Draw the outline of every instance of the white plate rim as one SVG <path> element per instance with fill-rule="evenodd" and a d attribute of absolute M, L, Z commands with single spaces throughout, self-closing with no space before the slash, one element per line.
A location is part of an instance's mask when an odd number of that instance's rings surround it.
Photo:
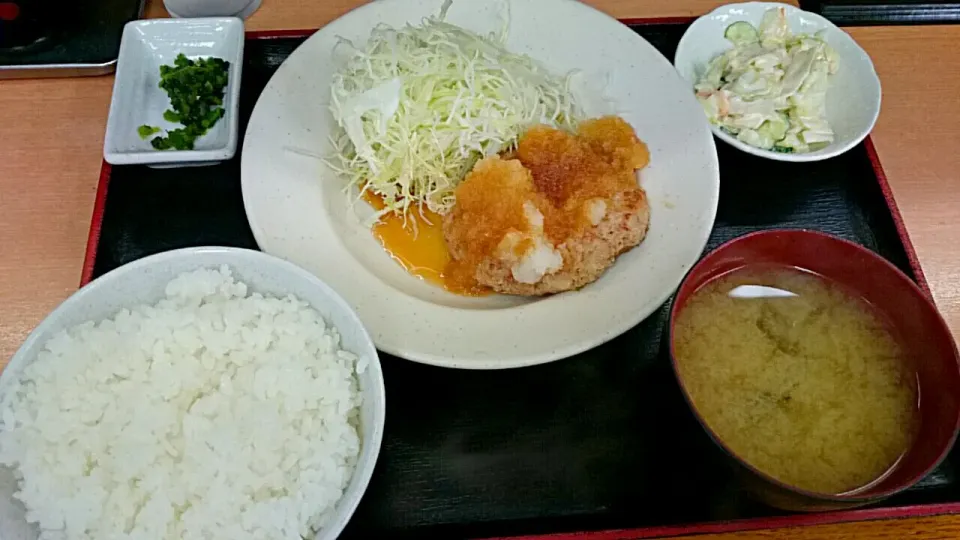
<path fill-rule="evenodd" d="M 703 210 L 695 219 L 695 241 L 688 242 L 683 259 L 671 261 L 675 266 L 656 294 L 649 295 L 640 303 L 618 313 L 621 317 L 605 317 L 609 324 L 575 339 L 559 336 L 561 343 L 517 350 L 519 342 L 507 343 L 503 338 L 517 332 L 518 323 L 523 322 L 523 340 L 539 334 L 541 340 L 552 331 L 541 321 L 531 316 L 529 306 L 544 304 L 538 314 L 553 312 L 575 294 L 584 297 L 579 306 L 590 305 L 590 297 L 597 297 L 600 289 L 588 287 L 580 291 L 552 296 L 521 307 L 494 314 L 489 311 L 435 305 L 415 297 L 394 294 L 395 299 L 402 299 L 407 304 L 402 310 L 388 305 L 389 315 L 371 313 L 362 306 L 354 305 L 381 351 L 410 360 L 438 366 L 465 369 L 499 369 L 525 367 L 569 357 L 602 344 L 630 329 L 659 308 L 674 292 L 687 272 L 700 257 L 712 231 L 719 199 L 719 165 L 714 141 L 705 119 L 689 126 L 692 140 L 704 146 L 696 148 L 709 171 L 701 194 Z M 241 181 L 248 222 L 261 249 L 316 271 L 295 249 L 286 249 L 282 244 L 286 241 L 263 225 L 264 220 L 253 207 L 258 203 L 253 185 L 256 166 L 266 173 L 265 163 L 255 164 L 256 144 L 262 144 L 263 135 L 257 133 L 259 118 L 277 111 L 266 112 L 265 98 L 281 84 L 289 84 L 294 77 L 290 65 L 324 35 L 335 35 L 347 19 L 382 21 L 380 10 L 415 3 L 419 0 L 381 0 L 357 8 L 316 32 L 286 59 L 265 88 L 253 111 L 241 155 Z M 627 32 L 636 48 L 655 51 L 651 44 L 611 17 L 574 0 L 527 0 L 578 11 L 578 21 L 591 19 L 611 32 Z M 359 280 L 371 286 L 378 279 L 358 265 L 346 263 L 347 269 L 328 264 L 319 275 L 325 281 L 337 286 Z M 444 326 L 443 331 L 430 329 L 434 337 L 440 335 L 442 343 L 431 343 L 410 320 L 421 317 Z M 685 85 L 668 60 L 657 52 L 658 60 L 678 84 Z M 326 256 L 348 255 L 341 237 L 324 246 L 339 250 Z M 472 347 L 458 346 L 456 337 L 468 332 L 477 334 L 471 338 Z M 698 114 L 703 115 L 691 92 L 689 99 Z M 352 295 L 341 287 L 338 292 L 350 301 Z M 389 285 L 379 284 L 379 292 L 393 290 Z M 566 322 L 577 319 L 573 314 Z"/>

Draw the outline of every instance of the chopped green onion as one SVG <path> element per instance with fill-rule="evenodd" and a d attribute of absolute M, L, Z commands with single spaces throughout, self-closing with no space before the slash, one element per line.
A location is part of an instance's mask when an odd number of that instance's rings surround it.
<path fill-rule="evenodd" d="M 195 140 L 206 133 L 225 113 L 223 106 L 224 92 L 228 82 L 229 62 L 214 57 L 191 60 L 181 53 L 176 58 L 173 66 L 160 65 L 161 80 L 159 86 L 166 91 L 170 99 L 172 108 L 162 113 L 165 121 L 181 124 L 185 127 L 168 131 L 166 135 L 153 138 L 150 143 L 155 149 L 162 150 L 172 149 L 189 150 L 194 148 Z M 143 125 L 137 129 L 141 137 L 146 138 L 161 131 L 158 127 Z"/>
<path fill-rule="evenodd" d="M 140 137 L 144 139 L 148 138 L 152 135 L 157 133 L 161 131 L 160 128 L 147 125 L 142 125 L 138 127 L 138 133 Z"/>

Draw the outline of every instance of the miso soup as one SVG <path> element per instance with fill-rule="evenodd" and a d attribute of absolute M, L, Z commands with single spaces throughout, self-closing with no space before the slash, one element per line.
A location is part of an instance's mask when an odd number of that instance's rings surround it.
<path fill-rule="evenodd" d="M 885 476 L 909 448 L 919 428 L 917 373 L 882 315 L 865 300 L 826 278 L 790 267 L 754 266 L 731 272 L 706 284 L 692 295 L 678 314 L 672 339 L 678 371 L 688 395 L 706 424 L 735 454 L 755 468 L 791 486 L 819 493 L 843 494 L 868 486 Z"/>

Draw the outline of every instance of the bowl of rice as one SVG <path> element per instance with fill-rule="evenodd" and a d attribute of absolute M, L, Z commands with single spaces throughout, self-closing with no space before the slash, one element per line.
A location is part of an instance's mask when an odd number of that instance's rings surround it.
<path fill-rule="evenodd" d="M 376 349 L 357 316 L 341 297 L 312 274 L 288 262 L 256 251 L 204 246 L 173 251 L 147 257 L 114 270 L 77 291 L 36 327 L 0 376 L 0 526 L 4 540 L 140 538 L 145 539 L 334 539 L 346 525 L 369 483 L 380 448 L 385 418 L 384 384 Z"/>

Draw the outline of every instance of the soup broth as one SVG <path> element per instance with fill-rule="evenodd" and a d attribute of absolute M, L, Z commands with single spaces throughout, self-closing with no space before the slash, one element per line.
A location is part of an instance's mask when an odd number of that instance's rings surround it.
<path fill-rule="evenodd" d="M 755 468 L 791 486 L 819 493 L 835 494 L 848 493 L 870 485 L 886 475 L 910 446 L 919 426 L 917 375 L 882 316 L 866 300 L 819 276 L 790 267 L 756 266 L 736 270 L 706 284 L 692 295 L 677 317 L 672 340 L 678 370 L 688 395 L 705 422 L 730 450 Z"/>

